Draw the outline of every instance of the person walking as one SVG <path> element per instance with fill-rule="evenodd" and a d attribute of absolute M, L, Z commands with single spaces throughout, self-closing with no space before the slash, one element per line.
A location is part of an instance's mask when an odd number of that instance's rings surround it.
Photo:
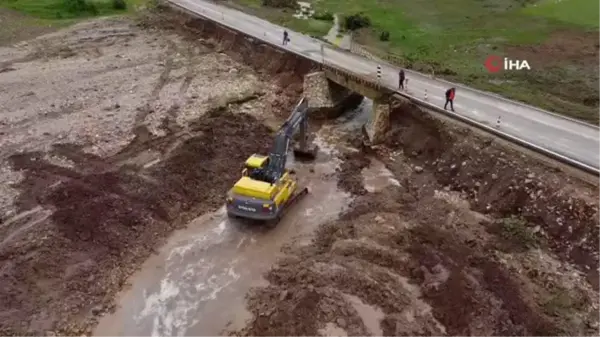
<path fill-rule="evenodd" d="M 454 113 L 453 102 L 453 101 L 455 97 L 455 93 L 456 89 L 453 87 L 449 89 L 448 89 L 445 94 L 446 100 L 444 107 L 444 110 L 447 110 L 447 106 L 449 102 L 450 104 L 451 111 L 453 111 Z"/>
<path fill-rule="evenodd" d="M 283 35 L 283 45 L 285 45 L 289 42 L 289 38 L 288 33 L 286 30 L 284 30 Z"/>
<path fill-rule="evenodd" d="M 404 88 L 405 74 L 403 69 L 402 68 L 399 72 L 399 88 L 400 90 L 404 90 Z"/>

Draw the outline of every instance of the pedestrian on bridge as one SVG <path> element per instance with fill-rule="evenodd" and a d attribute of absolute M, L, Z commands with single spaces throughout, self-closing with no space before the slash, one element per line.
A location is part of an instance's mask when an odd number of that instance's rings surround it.
<path fill-rule="evenodd" d="M 400 90 L 404 90 L 405 73 L 403 69 L 402 68 L 399 72 L 399 88 Z"/>
<path fill-rule="evenodd" d="M 288 33 L 285 29 L 283 33 L 283 45 L 285 45 L 290 41 Z"/>
<path fill-rule="evenodd" d="M 454 111 L 453 105 L 453 101 L 455 97 L 455 93 L 456 89 L 453 87 L 449 89 L 448 89 L 445 94 L 446 100 L 444 107 L 444 110 L 447 110 L 447 106 L 449 102 L 450 103 L 451 111 L 455 112 Z"/>

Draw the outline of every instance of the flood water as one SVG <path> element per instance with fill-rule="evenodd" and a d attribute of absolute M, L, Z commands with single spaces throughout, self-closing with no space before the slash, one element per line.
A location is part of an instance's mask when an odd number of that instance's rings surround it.
<path fill-rule="evenodd" d="M 129 281 L 132 286 L 118 297 L 118 311 L 102 318 L 94 333 L 96 335 L 218 335 L 225 328 L 240 328 L 249 316 L 245 309 L 245 295 L 251 286 L 261 285 L 262 275 L 278 258 L 283 244 L 293 242 L 300 244 L 308 243 L 311 233 L 318 225 L 335 218 L 349 203 L 349 196 L 337 189 L 336 167 L 339 163 L 333 156 L 332 150 L 317 138 L 317 142 L 321 149 L 316 161 L 310 164 L 293 163 L 301 183 L 309 188 L 310 194 L 292 207 L 275 229 L 269 229 L 248 225 L 238 220 L 228 219 L 223 208 L 216 212 L 204 215 L 190 222 L 188 227 L 175 233 L 157 255 L 150 258 Z"/>
<path fill-rule="evenodd" d="M 297 172 L 300 182 L 309 188 L 309 194 L 292 207 L 277 226 L 271 229 L 245 224 L 241 221 L 228 219 L 223 208 L 215 212 L 204 215 L 190 222 L 187 228 L 174 233 L 156 255 L 148 259 L 137 273 L 130 278 L 131 287 L 121 293 L 117 300 L 118 308 L 115 313 L 102 317 L 93 335 L 149 335 L 153 336 L 172 335 L 182 336 L 201 335 L 220 335 L 224 329 L 230 330 L 242 328 L 246 320 L 251 317 L 245 308 L 245 295 L 251 287 L 266 284 L 262 276 L 280 257 L 282 245 L 290 243 L 300 245 L 309 243 L 312 233 L 319 225 L 336 218 L 349 204 L 351 200 L 348 194 L 338 190 L 336 171 L 340 163 L 336 156 L 336 150 L 324 140 L 334 133 L 356 132 L 369 116 L 371 105 L 366 99 L 361 106 L 339 118 L 330 129 L 324 128 L 314 141 L 320 149 L 317 159 L 311 163 L 294 162 L 291 156 L 288 162 Z"/>

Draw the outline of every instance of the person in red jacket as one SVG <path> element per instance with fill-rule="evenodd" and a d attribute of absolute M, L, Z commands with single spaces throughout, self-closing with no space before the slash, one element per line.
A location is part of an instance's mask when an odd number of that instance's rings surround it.
<path fill-rule="evenodd" d="M 448 89 L 445 94 L 446 100 L 444 107 L 444 110 L 447 110 L 447 106 L 449 102 L 450 104 L 451 109 L 454 113 L 453 102 L 454 98 L 456 89 L 453 87 L 449 89 Z"/>

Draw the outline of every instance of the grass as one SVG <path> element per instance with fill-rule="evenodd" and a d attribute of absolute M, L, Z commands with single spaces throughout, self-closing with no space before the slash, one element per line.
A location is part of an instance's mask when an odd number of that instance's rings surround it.
<path fill-rule="evenodd" d="M 552 111 L 593 123 L 598 123 L 598 60 L 584 64 L 578 56 L 566 57 L 560 48 L 554 48 L 555 54 L 542 54 L 538 51 L 520 47 L 547 43 L 553 36 L 553 32 L 561 31 L 568 35 L 564 40 L 574 43 L 579 39 L 579 33 L 598 31 L 598 0 L 484 0 L 480 1 L 468 0 L 314 0 L 313 5 L 317 11 L 328 11 L 343 16 L 361 12 L 370 17 L 373 27 L 357 32 L 355 41 L 366 47 L 373 54 L 402 66 L 425 72 L 435 70 L 436 76 L 495 93 Z M 534 69 L 529 74 L 504 72 L 497 74 L 489 74 L 482 65 L 486 57 L 494 53 L 511 57 L 518 59 L 527 59 Z M 270 13 L 261 17 L 282 24 L 278 21 L 270 19 L 278 10 L 261 8 L 261 0 L 232 0 L 244 6 L 253 8 L 252 14 L 261 16 L 261 11 Z M 321 31 L 307 24 L 289 23 L 285 26 L 313 35 L 317 31 L 324 35 L 326 26 Z M 582 46 L 594 46 L 598 41 L 597 36 L 588 35 L 580 46 L 574 44 L 564 47 L 571 50 L 577 50 Z M 383 31 L 390 32 L 390 42 L 379 41 L 379 34 Z M 279 11 L 279 15 L 292 15 Z"/>
<path fill-rule="evenodd" d="M 501 230 L 500 234 L 502 238 L 526 250 L 539 247 L 540 243 L 540 239 L 536 235 L 528 226 L 526 220 L 519 218 L 512 217 L 510 218 L 505 218 L 500 221 Z"/>
<path fill-rule="evenodd" d="M 126 0 L 127 10 L 117 10 L 113 8 L 112 0 L 97 0 L 87 1 L 94 4 L 96 11 L 84 10 L 70 10 L 65 0 L 0 0 L 0 22 L 2 22 L 2 29 L 0 29 L 0 46 L 12 44 L 22 40 L 26 40 L 51 31 L 62 28 L 80 21 L 80 20 L 98 16 L 103 16 L 135 12 L 139 6 L 148 4 L 153 0 Z"/>
<path fill-rule="evenodd" d="M 600 4 L 598 1 L 586 0 L 564 0 L 560 1 L 554 0 L 545 0 L 524 9 L 524 12 L 535 17 L 544 17 L 575 25 L 598 29 L 599 25 L 599 20 Z"/>
<path fill-rule="evenodd" d="M 86 0 L 87 3 L 92 3 L 98 12 L 93 12 L 89 10 L 71 10 L 68 5 L 68 0 L 0 0 L 0 7 L 10 9 L 27 15 L 33 18 L 45 20 L 68 20 L 84 18 L 96 16 L 103 16 L 123 13 L 124 10 L 113 9 L 112 0 Z M 144 3 L 144 0 L 126 0 L 128 11 L 134 10 L 136 6 Z"/>
<path fill-rule="evenodd" d="M 318 37 L 326 35 L 332 26 L 332 22 L 323 20 L 309 19 L 300 19 L 293 17 L 294 11 L 290 9 L 284 10 L 266 7 L 262 7 L 262 0 L 234 0 L 226 4 L 228 5 L 276 24 L 307 35 Z"/>

